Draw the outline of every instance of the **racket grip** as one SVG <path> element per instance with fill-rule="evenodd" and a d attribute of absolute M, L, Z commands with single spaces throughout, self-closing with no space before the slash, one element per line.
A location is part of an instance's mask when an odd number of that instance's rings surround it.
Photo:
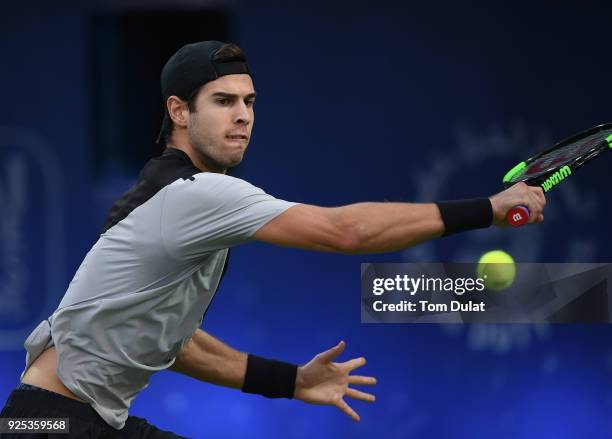
<path fill-rule="evenodd" d="M 508 211 L 507 216 L 506 214 L 506 219 L 509 224 L 514 227 L 520 227 L 526 224 L 529 220 L 530 212 L 526 205 L 517 205 Z"/>

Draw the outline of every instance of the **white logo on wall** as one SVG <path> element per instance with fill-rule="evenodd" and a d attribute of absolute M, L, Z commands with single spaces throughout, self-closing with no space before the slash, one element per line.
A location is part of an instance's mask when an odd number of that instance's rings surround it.
<path fill-rule="evenodd" d="M 63 286 L 63 267 L 64 255 L 62 190 L 60 166 L 57 154 L 32 129 L 0 126 L 0 153 L 3 159 L 0 165 L 0 203 L 2 210 L 0 217 L 0 311 L 0 349 L 12 349 L 21 347 L 25 339 L 35 324 L 48 317 L 49 296 L 56 296 Z M 33 287 L 36 282 L 43 286 L 41 292 Z M 33 205 L 32 199 L 41 204 Z M 37 310 L 36 316 L 31 312 Z"/>
<path fill-rule="evenodd" d="M 481 180 L 477 186 L 461 188 L 478 196 L 486 196 L 502 190 L 501 179 L 508 169 L 538 151 L 552 144 L 554 139 L 543 130 L 530 129 L 523 124 L 516 124 L 510 127 L 493 126 L 483 130 L 475 130 L 463 124 L 459 124 L 454 132 L 456 140 L 451 147 L 435 149 L 436 145 L 429 145 L 432 154 L 428 160 L 424 159 L 419 172 L 413 176 L 413 186 L 416 190 L 414 200 L 421 202 L 444 199 L 446 194 L 443 188 L 457 186 L 465 175 L 472 175 L 471 182 Z M 525 262 L 546 260 L 546 245 L 543 234 L 534 227 L 528 227 L 517 233 L 497 228 L 473 231 L 462 235 L 461 247 L 452 255 L 452 262 L 475 262 L 485 252 L 494 248 L 502 247 L 520 261 Z M 530 325 L 524 328 L 515 328 L 510 326 L 488 324 L 484 325 L 442 325 L 443 329 L 453 335 L 462 334 L 467 327 L 466 342 L 474 350 L 490 350 L 500 353 L 526 348 L 534 340 L 543 340 L 550 336 L 550 328 L 543 325 Z M 555 189 L 555 203 L 548 203 L 545 215 L 548 223 L 567 217 L 577 220 L 596 218 L 600 202 L 594 194 L 579 194 L 574 182 L 568 180 Z M 598 241 L 586 227 L 579 235 L 565 240 L 566 248 L 562 255 L 566 262 L 582 262 L 594 259 L 598 250 Z M 440 259 L 435 250 L 440 243 L 436 240 L 405 250 L 401 255 L 406 262 L 435 262 Z M 507 164 L 492 172 L 483 172 L 496 163 Z M 580 205 L 581 209 L 567 208 Z"/>

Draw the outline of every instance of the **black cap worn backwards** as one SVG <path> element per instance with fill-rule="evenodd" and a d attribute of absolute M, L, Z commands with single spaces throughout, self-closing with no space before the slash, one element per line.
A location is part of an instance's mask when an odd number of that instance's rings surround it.
<path fill-rule="evenodd" d="M 162 140 L 165 128 L 170 122 L 166 106 L 167 99 L 172 95 L 184 96 L 196 90 L 205 84 L 222 76 L 233 74 L 251 74 L 244 56 L 229 56 L 213 62 L 215 55 L 228 44 L 217 41 L 203 41 L 183 46 L 170 58 L 162 69 L 161 78 L 161 89 L 165 115 L 160 134 L 157 140 L 158 145 Z"/>

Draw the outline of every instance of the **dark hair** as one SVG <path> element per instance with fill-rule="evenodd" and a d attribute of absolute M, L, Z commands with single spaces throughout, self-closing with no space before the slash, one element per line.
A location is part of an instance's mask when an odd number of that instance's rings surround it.
<path fill-rule="evenodd" d="M 213 63 L 223 63 L 233 61 L 242 61 L 244 62 L 246 58 L 243 52 L 236 44 L 228 43 L 219 48 L 214 54 L 212 58 Z"/>
<path fill-rule="evenodd" d="M 235 44 L 228 43 L 219 48 L 213 55 L 212 60 L 213 64 L 224 63 L 234 61 L 243 61 L 246 59 L 242 50 Z M 174 124 L 169 115 L 166 102 L 164 102 L 164 120 L 163 120 L 161 136 L 164 140 L 165 146 L 169 141 L 174 129 Z M 204 86 L 201 86 L 185 95 L 176 96 L 186 103 L 190 112 L 197 112 L 195 101 L 200 89 Z"/>
<path fill-rule="evenodd" d="M 167 107 L 167 103 L 164 103 L 164 118 L 162 126 L 162 131 L 161 135 L 164 140 L 164 146 L 167 145 L 173 132 L 174 128 L 174 123 L 171 118 L 168 111 Z M 196 97 L 201 87 L 199 87 L 186 95 L 176 96 L 187 103 L 188 108 L 190 112 L 196 112 L 196 104 L 195 106 Z"/>

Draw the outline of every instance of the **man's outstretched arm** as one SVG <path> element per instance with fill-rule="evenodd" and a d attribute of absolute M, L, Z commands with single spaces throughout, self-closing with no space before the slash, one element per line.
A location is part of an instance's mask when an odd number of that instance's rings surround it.
<path fill-rule="evenodd" d="M 433 204 L 393 203 L 359 203 L 332 208 L 301 204 L 292 207 L 260 228 L 254 235 L 255 239 L 282 246 L 302 248 L 311 250 L 340 252 L 349 254 L 397 251 L 449 233 L 492 225 L 504 226 L 506 213 L 515 205 L 526 205 L 530 211 L 530 223 L 541 222 L 544 218 L 542 212 L 546 202 L 542 189 L 538 187 L 530 187 L 521 182 L 504 191 L 487 199 Z"/>
<path fill-rule="evenodd" d="M 265 385 L 269 383 L 277 387 L 277 371 L 280 363 L 255 357 L 235 350 L 199 328 L 179 353 L 170 369 L 205 382 L 232 388 L 242 389 L 250 393 L 259 393 L 248 389 L 263 389 L 262 394 L 266 395 Z M 373 377 L 351 375 L 351 372 L 365 364 L 365 358 L 357 358 L 341 363 L 333 362 L 344 351 L 345 343 L 341 342 L 336 346 L 315 356 L 311 361 L 295 370 L 295 379 L 291 386 L 291 395 L 285 395 L 311 404 L 334 405 L 357 422 L 360 416 L 345 402 L 344 397 L 348 397 L 369 402 L 374 402 L 374 395 L 360 391 L 348 386 L 373 385 L 377 382 Z M 284 362 L 281 367 L 285 369 L 291 366 Z"/>

